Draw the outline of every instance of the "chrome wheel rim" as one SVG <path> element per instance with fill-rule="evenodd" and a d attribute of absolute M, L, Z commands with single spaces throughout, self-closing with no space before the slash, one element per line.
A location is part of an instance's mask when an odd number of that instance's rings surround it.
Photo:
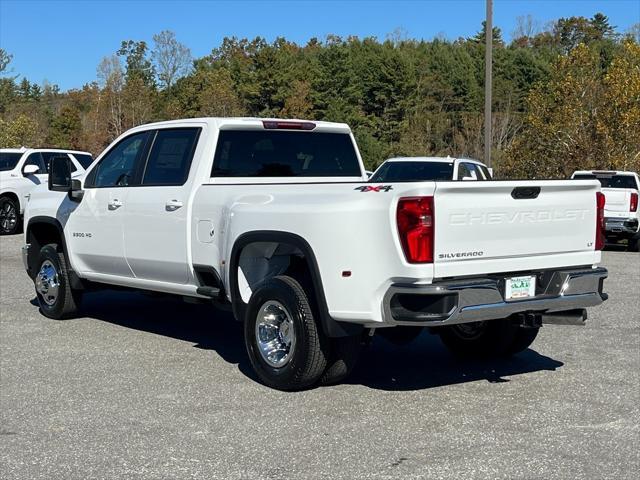
<path fill-rule="evenodd" d="M 255 329 L 255 336 L 258 349 L 263 360 L 270 366 L 276 368 L 282 368 L 289 362 L 294 351 L 296 340 L 295 331 L 292 317 L 284 306 L 281 303 L 271 300 L 264 303 L 258 311 Z"/>
<path fill-rule="evenodd" d="M 17 212 L 15 207 L 12 203 L 7 201 L 0 205 L 0 227 L 4 232 L 8 232 L 13 231 L 17 223 Z"/>
<path fill-rule="evenodd" d="M 461 338 L 467 340 L 472 340 L 478 338 L 484 331 L 486 327 L 486 321 L 481 321 L 479 322 L 474 322 L 455 325 L 453 327 L 453 331 Z"/>
<path fill-rule="evenodd" d="M 51 261 L 45 260 L 42 264 L 39 272 L 36 277 L 36 290 L 42 299 L 49 307 L 56 303 L 58 297 L 60 284 L 57 270 Z"/>

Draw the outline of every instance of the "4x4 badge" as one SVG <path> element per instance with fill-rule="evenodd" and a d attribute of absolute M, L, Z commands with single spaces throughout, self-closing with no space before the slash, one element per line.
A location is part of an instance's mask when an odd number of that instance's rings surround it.
<path fill-rule="evenodd" d="M 372 186 L 366 185 L 368 186 L 364 186 L 356 187 L 355 190 L 358 190 L 364 193 L 365 192 L 378 192 L 382 191 L 387 192 L 393 189 L 391 185 L 386 185 Z"/>

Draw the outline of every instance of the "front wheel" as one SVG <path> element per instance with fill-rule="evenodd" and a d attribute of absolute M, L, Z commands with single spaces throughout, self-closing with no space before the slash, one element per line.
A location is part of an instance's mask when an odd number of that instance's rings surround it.
<path fill-rule="evenodd" d="M 81 292 L 71 288 L 66 262 L 63 253 L 59 252 L 57 244 L 47 244 L 40 251 L 38 263 L 38 270 L 34 278 L 35 289 L 41 312 L 46 316 L 53 319 L 61 319 L 70 317 L 76 314 L 81 300 Z"/>
<path fill-rule="evenodd" d="M 19 207 L 16 201 L 10 197 L 4 196 L 0 198 L 0 235 L 11 235 L 19 232 L 20 226 L 20 218 Z"/>
<path fill-rule="evenodd" d="M 487 358 L 492 357 L 509 356 L 525 350 L 532 344 L 538 334 L 539 328 L 523 328 L 509 318 L 503 319 L 469 323 L 437 328 L 437 332 L 445 345 L 455 356 L 476 358 L 481 357 Z"/>
<path fill-rule="evenodd" d="M 314 316 L 311 300 L 298 281 L 288 276 L 281 275 L 268 280 L 254 292 L 248 304 L 244 326 L 245 345 L 252 365 L 260 380 L 268 386 L 279 390 L 290 391 L 300 390 L 312 386 L 319 380 L 326 368 L 330 346 Z"/>

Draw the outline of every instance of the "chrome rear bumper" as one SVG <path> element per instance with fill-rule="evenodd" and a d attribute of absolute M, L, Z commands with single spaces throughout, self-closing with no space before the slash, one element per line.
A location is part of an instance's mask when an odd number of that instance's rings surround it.
<path fill-rule="evenodd" d="M 605 217 L 605 231 L 607 235 L 633 235 L 638 232 L 639 229 L 638 220 L 634 218 L 629 219 L 627 218 L 623 218 Z"/>
<path fill-rule="evenodd" d="M 527 273 L 527 275 L 535 275 L 537 279 L 536 296 L 522 300 L 508 301 L 504 298 L 504 279 L 514 274 L 493 275 L 483 278 L 436 282 L 429 285 L 393 284 L 384 296 L 384 315 L 386 323 L 401 325 L 439 326 L 505 318 L 517 313 L 532 312 L 541 314 L 581 309 L 598 305 L 607 299 L 607 295 L 602 292 L 603 282 L 609 274 L 605 268 L 581 268 Z"/>

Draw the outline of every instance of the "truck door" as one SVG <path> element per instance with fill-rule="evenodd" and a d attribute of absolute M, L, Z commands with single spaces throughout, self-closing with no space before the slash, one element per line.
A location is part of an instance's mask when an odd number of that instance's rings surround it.
<path fill-rule="evenodd" d="M 189 280 L 189 199 L 193 188 L 189 176 L 191 165 L 202 126 L 196 125 L 177 128 L 158 129 L 151 134 L 149 154 L 142 173 L 140 185 L 128 191 L 127 204 L 127 214 L 124 220 L 124 238 L 126 258 L 136 278 L 180 284 L 186 284 Z"/>
<path fill-rule="evenodd" d="M 88 174 L 84 186 L 84 197 L 69 219 L 65 228 L 73 257 L 74 264 L 77 270 L 127 277 L 132 277 L 132 272 L 124 255 L 123 226 L 123 218 L 128 214 L 127 197 L 133 185 L 142 160 L 149 134 L 148 132 L 139 132 L 126 137 L 111 148 Z"/>

